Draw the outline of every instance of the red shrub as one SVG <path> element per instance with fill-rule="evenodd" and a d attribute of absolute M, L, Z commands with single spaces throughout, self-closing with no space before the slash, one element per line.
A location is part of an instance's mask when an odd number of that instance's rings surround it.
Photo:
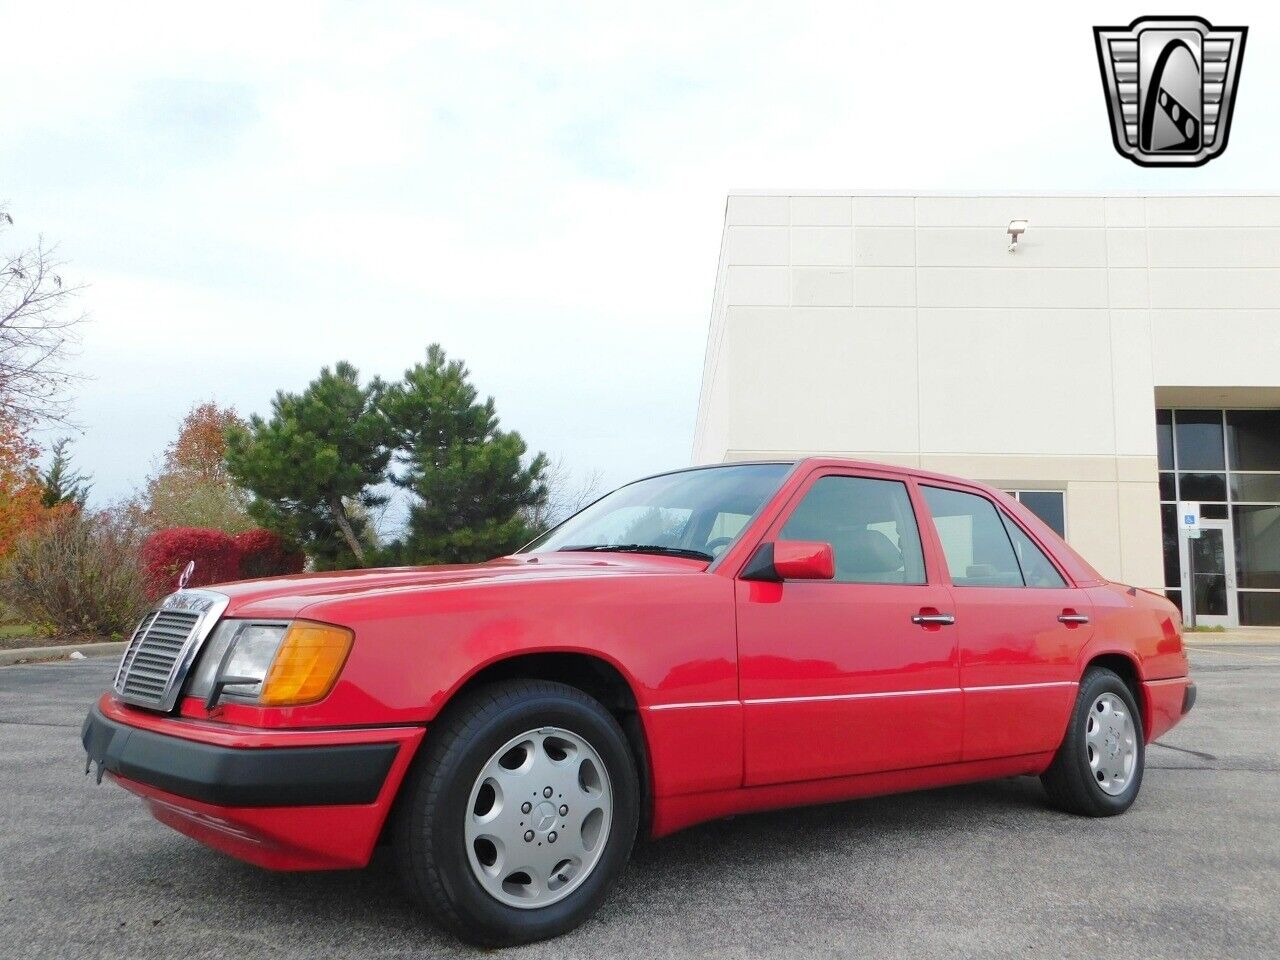
<path fill-rule="evenodd" d="M 284 540 L 272 531 L 256 528 L 235 535 L 234 542 L 240 553 L 239 577 L 245 579 L 301 573 L 305 564 L 305 556 L 301 551 L 291 550 Z"/>
<path fill-rule="evenodd" d="M 144 541 L 141 551 L 141 562 L 148 589 L 153 599 L 176 590 L 178 578 L 189 561 L 195 561 L 195 568 L 187 586 L 196 587 L 239 579 L 240 552 L 234 539 L 222 531 L 199 528 L 172 528 L 156 532 Z"/>

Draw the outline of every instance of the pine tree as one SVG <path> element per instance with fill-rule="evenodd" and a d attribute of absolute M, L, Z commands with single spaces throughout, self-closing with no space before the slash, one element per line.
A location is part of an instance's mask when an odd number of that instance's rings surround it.
<path fill-rule="evenodd" d="M 500 430 L 493 398 L 479 402 L 464 362 L 449 359 L 437 343 L 428 348 L 426 361 L 407 370 L 403 381 L 389 388 L 382 403 L 395 435 L 398 451 L 392 481 L 413 493 L 405 536 L 394 552 L 398 560 L 409 563 L 479 562 L 513 551 L 535 535 L 526 520 L 530 510 L 545 502 L 546 457 L 539 453 L 525 465 L 526 445 L 518 433 Z"/>
<path fill-rule="evenodd" d="M 360 510 L 386 501 L 370 489 L 383 481 L 391 452 L 389 426 L 378 405 L 385 386 L 377 379 L 361 387 L 357 369 L 342 361 L 332 371 L 326 366 L 301 394 L 279 392 L 273 401 L 271 418 L 252 417 L 248 426 L 228 430 L 227 465 L 235 481 L 256 495 L 249 512 L 265 526 L 303 546 L 321 568 L 366 564 L 367 531 Z"/>
<path fill-rule="evenodd" d="M 40 476 L 42 506 L 49 510 L 66 504 L 76 509 L 81 509 L 85 506 L 91 487 L 87 477 L 72 468 L 70 455 L 66 452 L 71 438 L 61 438 L 52 444 L 52 459 L 48 468 Z"/>

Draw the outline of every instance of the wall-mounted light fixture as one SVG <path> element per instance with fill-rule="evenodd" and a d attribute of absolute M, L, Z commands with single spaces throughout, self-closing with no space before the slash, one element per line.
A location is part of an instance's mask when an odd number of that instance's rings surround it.
<path fill-rule="evenodd" d="M 1029 221 L 1024 219 L 1020 219 L 1010 221 L 1007 232 L 1010 238 L 1008 249 L 1009 254 L 1016 253 L 1020 236 L 1026 231 Z"/>

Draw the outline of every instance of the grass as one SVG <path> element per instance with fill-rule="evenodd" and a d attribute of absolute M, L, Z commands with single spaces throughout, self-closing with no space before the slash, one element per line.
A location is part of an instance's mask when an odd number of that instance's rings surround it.
<path fill-rule="evenodd" d="M 37 625 L 18 621 L 17 617 L 0 603 L 0 647 L 11 648 L 28 645 L 17 641 L 30 639 L 32 647 L 42 643 L 48 632 Z"/>
<path fill-rule="evenodd" d="M 0 649 L 15 649 L 29 647 L 44 646 L 50 643 L 48 632 L 33 624 L 5 621 L 0 623 Z"/>
<path fill-rule="evenodd" d="M 75 634 L 61 633 L 49 626 L 21 621 L 15 611 L 8 609 L 0 602 L 0 650 L 11 650 L 25 648 L 35 648 L 68 645 L 85 645 L 117 641 L 125 638 L 119 635 Z"/>
<path fill-rule="evenodd" d="M 17 623 L 6 623 L 0 625 L 0 639 L 14 639 L 29 636 L 38 636 L 40 632 L 36 625 Z"/>
<path fill-rule="evenodd" d="M 1211 626 L 1203 625 L 1195 625 L 1197 626 L 1184 627 L 1182 632 L 1207 633 L 1225 633 L 1227 628 L 1220 625 Z"/>

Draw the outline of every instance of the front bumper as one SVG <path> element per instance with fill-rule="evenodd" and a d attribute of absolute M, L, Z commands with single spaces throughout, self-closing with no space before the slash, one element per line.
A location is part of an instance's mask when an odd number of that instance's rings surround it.
<path fill-rule="evenodd" d="M 106 772 L 173 794 L 213 805 L 244 807 L 364 804 L 375 802 L 400 747 L 395 743 L 369 743 L 248 749 L 227 747 L 155 733 L 110 720 L 95 705 L 82 726 L 82 740 L 90 761 Z"/>
<path fill-rule="evenodd" d="M 263 731 L 190 721 L 133 710 L 106 696 L 91 709 L 81 731 L 89 762 L 146 801 L 156 819 L 211 846 L 258 865 L 276 869 L 324 869 L 361 866 L 367 862 L 400 783 L 425 731 L 422 727 L 289 731 Z"/>

